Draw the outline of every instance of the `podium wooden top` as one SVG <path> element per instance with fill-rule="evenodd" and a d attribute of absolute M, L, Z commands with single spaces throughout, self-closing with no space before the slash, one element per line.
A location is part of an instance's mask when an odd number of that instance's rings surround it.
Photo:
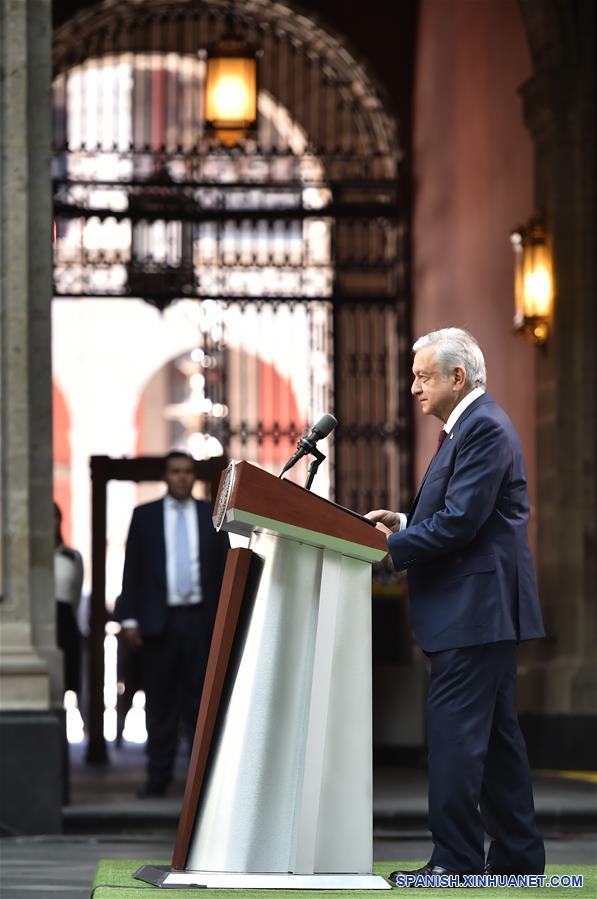
<path fill-rule="evenodd" d="M 290 481 L 278 478 L 266 471 L 245 461 L 231 463 L 222 475 L 215 503 L 214 526 L 248 537 L 256 529 L 265 530 L 372 562 L 382 559 L 387 553 L 387 542 L 383 533 L 350 511 L 312 493 Z"/>

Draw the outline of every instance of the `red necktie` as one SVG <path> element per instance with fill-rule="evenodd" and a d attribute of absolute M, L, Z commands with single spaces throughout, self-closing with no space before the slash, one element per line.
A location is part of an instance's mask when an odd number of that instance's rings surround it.
<path fill-rule="evenodd" d="M 433 457 L 432 458 L 432 462 L 438 452 L 441 446 L 444 441 L 448 435 L 446 431 L 442 428 L 439 433 L 438 437 L 437 446 Z"/>

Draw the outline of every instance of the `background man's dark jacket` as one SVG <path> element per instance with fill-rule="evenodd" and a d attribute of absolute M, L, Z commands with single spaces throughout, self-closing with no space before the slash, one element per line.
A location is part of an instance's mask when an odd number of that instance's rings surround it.
<path fill-rule="evenodd" d="M 134 510 L 126 546 L 122 593 L 118 600 L 115 615 L 116 620 L 137 619 L 141 637 L 158 636 L 165 628 L 167 612 L 167 588 L 166 555 L 164 529 L 164 499 L 139 506 Z M 215 532 L 212 522 L 212 506 L 209 502 L 193 500 L 196 505 L 199 529 L 199 564 L 202 595 L 209 626 L 213 627 L 229 543 L 227 534 Z"/>

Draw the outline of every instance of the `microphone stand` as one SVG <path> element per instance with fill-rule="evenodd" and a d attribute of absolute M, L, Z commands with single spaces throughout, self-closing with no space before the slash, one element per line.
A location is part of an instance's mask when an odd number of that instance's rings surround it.
<path fill-rule="evenodd" d="M 305 489 L 310 490 L 316 473 L 320 465 L 326 458 L 326 456 L 314 446 L 308 453 L 314 457 L 311 462 L 308 469 L 308 476 L 305 485 Z"/>

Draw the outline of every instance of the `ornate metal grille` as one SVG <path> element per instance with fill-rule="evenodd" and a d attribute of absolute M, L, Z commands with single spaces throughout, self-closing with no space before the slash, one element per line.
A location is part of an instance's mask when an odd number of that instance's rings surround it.
<path fill-rule="evenodd" d="M 57 297 L 139 297 L 161 308 L 180 299 L 217 304 L 222 324 L 218 348 L 226 350 L 219 395 L 232 412 L 220 428 L 229 454 L 252 456 L 273 467 L 286 456 L 311 416 L 332 409 L 341 422 L 335 437 L 335 494 L 338 501 L 361 510 L 378 505 L 403 506 L 409 491 L 409 455 L 404 449 L 407 410 L 399 400 L 408 365 L 407 309 L 397 166 L 400 158 L 394 124 L 365 71 L 333 36 L 290 8 L 260 0 L 234 3 L 147 0 L 133 4 L 116 4 L 80 14 L 56 34 L 54 87 L 55 289 Z M 261 48 L 257 133 L 238 148 L 225 149 L 206 136 L 202 104 L 205 63 L 200 51 L 220 38 L 233 14 L 235 29 Z M 310 399 L 302 410 L 293 409 L 262 364 L 268 355 L 257 345 L 252 356 L 242 344 L 242 331 L 256 316 L 261 337 L 298 356 Z M 328 364 L 334 377 L 321 382 Z M 266 403 L 254 396 L 269 393 Z"/>

